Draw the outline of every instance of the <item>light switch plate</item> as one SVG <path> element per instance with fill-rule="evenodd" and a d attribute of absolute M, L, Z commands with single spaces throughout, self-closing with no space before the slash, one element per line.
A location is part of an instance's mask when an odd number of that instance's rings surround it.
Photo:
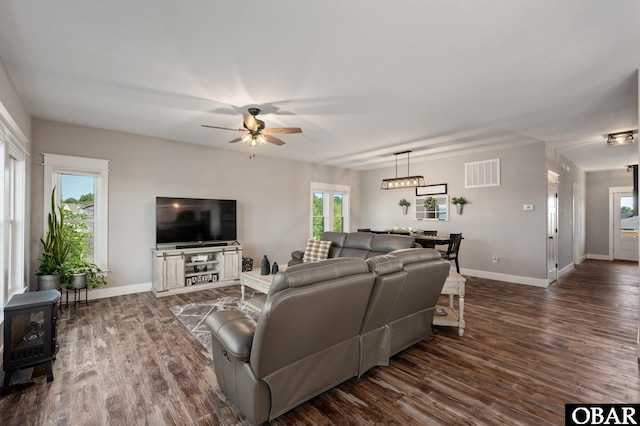
<path fill-rule="evenodd" d="M 527 211 L 531 211 L 534 210 L 534 206 L 532 205 L 523 205 L 523 210 Z"/>

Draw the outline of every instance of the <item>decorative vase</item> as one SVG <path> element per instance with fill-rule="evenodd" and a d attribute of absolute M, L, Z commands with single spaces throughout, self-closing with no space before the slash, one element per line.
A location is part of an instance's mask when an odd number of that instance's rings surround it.
<path fill-rule="evenodd" d="M 271 273 L 275 275 L 276 274 L 278 273 L 279 269 L 277 262 L 274 262 L 272 268 Z"/>
<path fill-rule="evenodd" d="M 269 275 L 270 273 L 270 263 L 266 255 L 264 255 L 264 256 L 261 263 L 261 275 Z"/>
<path fill-rule="evenodd" d="M 403 210 L 403 214 L 406 215 L 408 211 L 408 206 L 404 205 L 402 207 Z"/>
<path fill-rule="evenodd" d="M 462 204 L 456 204 L 457 212 L 460 216 L 463 212 L 463 209 L 464 205 Z"/>

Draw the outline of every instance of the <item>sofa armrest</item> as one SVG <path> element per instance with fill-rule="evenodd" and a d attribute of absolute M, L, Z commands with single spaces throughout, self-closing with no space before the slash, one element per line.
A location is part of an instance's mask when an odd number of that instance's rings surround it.
<path fill-rule="evenodd" d="M 291 257 L 294 259 L 299 260 L 303 260 L 303 255 L 304 257 L 305 250 L 296 250 L 291 253 Z"/>
<path fill-rule="evenodd" d="M 240 361 L 248 361 L 251 353 L 251 349 L 256 326 L 256 322 L 244 313 L 238 310 L 226 310 L 212 313 L 205 319 L 205 324 L 211 333 L 213 338 L 219 341 L 221 345 L 225 348 L 230 356 Z"/>

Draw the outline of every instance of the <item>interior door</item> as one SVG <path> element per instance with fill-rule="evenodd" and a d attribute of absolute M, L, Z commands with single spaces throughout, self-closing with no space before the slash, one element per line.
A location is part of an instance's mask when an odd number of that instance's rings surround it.
<path fill-rule="evenodd" d="M 638 261 L 638 253 L 639 249 L 638 236 L 638 215 L 633 214 L 633 192 L 616 192 L 613 198 L 613 249 L 613 258 L 621 260 Z"/>
<path fill-rule="evenodd" d="M 547 220 L 547 251 L 548 257 L 547 261 L 548 269 L 548 275 L 547 284 L 550 284 L 557 280 L 558 270 L 558 245 L 557 236 L 558 232 L 557 227 L 557 216 L 558 200 L 557 196 L 558 188 L 558 182 L 554 180 L 548 179 Z"/>

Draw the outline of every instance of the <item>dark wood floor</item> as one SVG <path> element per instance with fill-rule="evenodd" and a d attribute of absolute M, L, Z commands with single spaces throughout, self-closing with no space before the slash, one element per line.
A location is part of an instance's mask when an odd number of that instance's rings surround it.
<path fill-rule="evenodd" d="M 275 420 L 272 425 L 352 425 L 396 424 L 400 425 L 463 424 L 564 424 L 564 403 L 640 403 L 640 382 L 636 352 L 639 307 L 637 263 L 588 260 L 547 289 L 468 277 L 466 304 L 467 330 L 461 338 L 454 329 L 437 327 L 435 340 L 418 344 L 393 358 L 390 366 L 373 369 L 359 379 L 352 379 Z M 225 398 L 217 387 L 213 365 L 202 348 L 169 311 L 170 306 L 215 298 L 225 294 L 239 294 L 238 286 L 155 299 L 151 293 L 103 299 L 63 314 L 59 326 L 60 351 L 54 365 L 55 380 L 47 384 L 42 376 L 34 385 L 0 398 L 0 425 L 230 425 L 243 424 L 242 417 Z"/>

